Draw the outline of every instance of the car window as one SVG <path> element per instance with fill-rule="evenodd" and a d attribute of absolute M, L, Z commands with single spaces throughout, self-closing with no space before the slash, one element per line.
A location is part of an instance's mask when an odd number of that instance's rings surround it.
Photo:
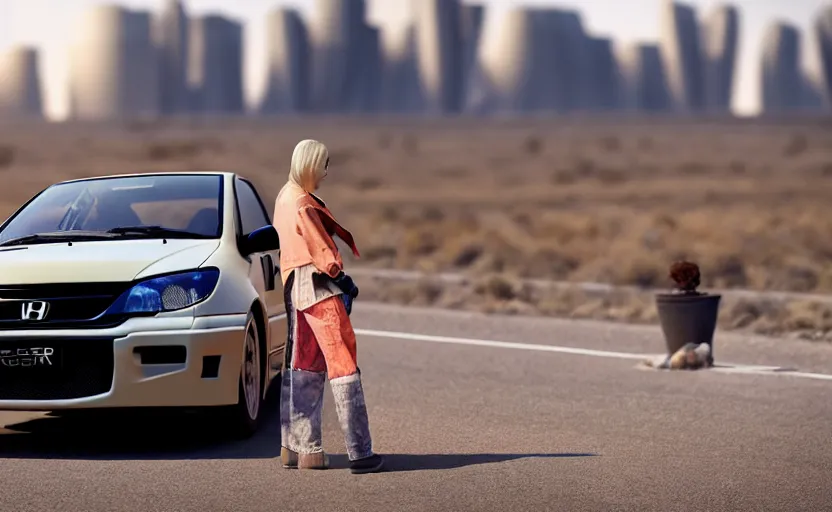
<path fill-rule="evenodd" d="M 106 231 L 119 227 L 153 226 L 183 230 L 210 237 L 218 237 L 222 230 L 221 212 L 222 206 L 222 175 L 183 174 L 179 175 L 152 175 L 133 177 L 106 178 L 57 184 L 47 188 L 7 221 L 0 234 L 0 242 L 14 238 L 38 233 L 70 231 Z"/>
<path fill-rule="evenodd" d="M 244 236 L 249 234 L 255 230 L 271 224 L 271 220 L 258 195 L 251 185 L 244 180 L 236 179 L 236 197 L 240 216 L 242 233 Z"/>
<path fill-rule="evenodd" d="M 163 201 L 142 202 L 132 204 L 131 209 L 137 214 L 143 225 L 162 225 L 173 228 L 192 231 L 194 226 L 188 227 L 199 213 L 210 209 L 210 218 L 205 212 L 201 215 L 208 219 L 207 223 L 211 225 L 207 230 L 200 226 L 196 227 L 195 231 L 201 232 L 214 230 L 218 222 L 218 211 L 216 211 L 216 201 L 211 199 L 190 199 L 180 201 L 174 204 Z M 195 224 L 199 224 L 198 220 Z"/>

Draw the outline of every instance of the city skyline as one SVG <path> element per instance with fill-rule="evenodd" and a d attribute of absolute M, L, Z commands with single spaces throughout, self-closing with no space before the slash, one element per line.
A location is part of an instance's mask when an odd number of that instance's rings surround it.
<path fill-rule="evenodd" d="M 798 28 L 804 36 L 803 53 L 814 51 L 814 43 L 809 36 L 817 13 L 830 2 L 794 0 L 785 11 L 781 2 L 762 0 L 740 1 L 730 3 L 738 8 L 740 19 L 737 65 L 738 69 L 731 106 L 735 115 L 757 114 L 759 105 L 750 105 L 762 97 L 759 80 L 764 34 L 770 23 L 782 20 Z M 604 30 L 612 11 L 620 10 L 620 3 L 605 11 L 598 11 L 599 4 L 610 3 L 597 0 L 588 0 L 573 2 L 512 2 L 497 0 L 479 0 L 486 8 L 483 32 L 487 33 L 499 26 L 508 8 L 518 5 L 538 7 L 552 7 L 578 10 L 589 36 L 610 40 L 618 48 L 634 43 L 660 44 L 661 36 L 661 0 L 638 0 L 628 3 L 635 13 L 649 12 L 649 16 L 641 16 L 637 22 L 618 23 L 614 30 Z M 230 16 L 244 26 L 244 95 L 248 110 L 256 109 L 265 90 L 268 59 L 266 52 L 267 15 L 257 16 L 255 10 L 266 8 L 267 12 L 279 7 L 297 8 L 307 22 L 314 17 L 313 3 L 302 1 L 271 1 L 251 0 L 234 2 L 235 8 L 220 8 L 224 2 L 213 0 L 187 0 L 186 6 L 191 16 L 217 13 Z M 67 14 L 46 20 L 47 26 L 60 27 L 52 37 L 45 37 L 36 29 L 27 37 L 12 43 L 34 43 L 40 51 L 40 70 L 46 114 L 53 119 L 65 118 L 68 110 L 68 56 L 67 45 L 79 28 L 78 13 L 70 14 L 85 6 L 112 3 L 98 0 L 65 0 L 57 10 Z M 391 39 L 401 37 L 399 33 L 408 19 L 407 9 L 391 8 L 392 3 L 368 0 L 368 21 L 383 29 L 379 37 Z M 4 28 L 6 36 L 0 42 L 9 44 L 9 36 L 20 39 L 17 35 L 34 15 L 46 10 L 45 0 L 28 0 L 25 6 L 16 0 L 12 0 L 11 30 L 0 24 L 0 38 Z M 162 0 L 123 0 L 115 3 L 122 7 L 160 12 L 163 6 Z M 718 2 L 690 0 L 682 3 L 693 8 L 700 24 Z M 816 74 L 810 55 L 801 55 L 801 66 Z M 631 14 L 625 20 L 631 21 L 635 18 Z M 54 23 L 59 17 L 64 23 Z"/>

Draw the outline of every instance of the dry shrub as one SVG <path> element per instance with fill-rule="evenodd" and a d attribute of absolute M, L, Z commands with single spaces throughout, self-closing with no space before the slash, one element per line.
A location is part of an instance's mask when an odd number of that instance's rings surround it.
<path fill-rule="evenodd" d="M 732 175 L 742 175 L 746 173 L 746 167 L 742 162 L 736 161 L 732 161 L 729 165 L 729 169 Z"/>
<path fill-rule="evenodd" d="M 628 181 L 627 171 L 619 169 L 609 168 L 601 168 L 596 172 L 598 181 L 604 184 L 619 184 Z"/>
<path fill-rule="evenodd" d="M 411 134 L 408 134 L 403 137 L 402 142 L 402 147 L 407 154 L 412 156 L 418 154 L 419 150 L 419 138 Z"/>
<path fill-rule="evenodd" d="M 372 263 L 380 261 L 385 261 L 390 262 L 394 261 L 397 256 L 398 252 L 395 246 L 383 245 L 372 245 L 362 251 L 362 261 L 368 263 Z"/>
<path fill-rule="evenodd" d="M 430 223 L 439 222 L 445 220 L 445 214 L 440 207 L 433 206 L 423 208 L 422 213 L 422 219 Z"/>
<path fill-rule="evenodd" d="M 473 244 L 469 245 L 466 245 L 461 248 L 452 259 L 452 266 L 459 268 L 466 268 L 472 265 L 483 255 L 484 251 L 483 247 L 478 244 Z"/>
<path fill-rule="evenodd" d="M 660 269 L 658 261 L 649 260 L 646 258 L 639 258 L 637 259 L 630 259 L 623 261 L 620 268 L 621 274 L 616 280 L 620 284 L 632 284 L 644 288 L 654 288 L 660 286 L 664 281 L 664 277 Z"/>
<path fill-rule="evenodd" d="M 577 179 L 576 173 L 570 170 L 562 169 L 558 169 L 551 174 L 550 179 L 551 182 L 556 185 L 568 185 L 574 183 Z"/>
<path fill-rule="evenodd" d="M 785 147 L 783 152 L 786 157 L 795 157 L 800 155 L 807 151 L 809 147 L 808 139 L 802 134 L 796 134 L 790 139 Z"/>
<path fill-rule="evenodd" d="M 146 151 L 146 155 L 149 160 L 155 161 L 159 161 L 188 158 L 196 156 L 202 151 L 203 147 L 199 142 L 193 141 L 173 141 L 169 142 L 156 142 L 148 145 Z"/>
<path fill-rule="evenodd" d="M 524 149 L 527 154 L 535 156 L 541 153 L 543 148 L 543 144 L 540 138 L 536 136 L 530 136 L 525 139 L 524 145 Z"/>
<path fill-rule="evenodd" d="M 331 166 L 336 166 L 340 168 L 343 166 L 349 165 L 353 160 L 357 159 L 362 150 L 354 148 L 329 148 L 329 153 Z M 368 179 L 366 176 L 362 180 Z"/>
<path fill-rule="evenodd" d="M 356 187 L 359 190 L 372 190 L 380 188 L 383 184 L 382 180 L 376 177 L 368 177 L 361 179 L 357 182 Z"/>
<path fill-rule="evenodd" d="M 3 169 L 11 167 L 15 160 L 16 152 L 14 147 L 10 145 L 0 145 L 0 169 Z"/>
<path fill-rule="evenodd" d="M 547 276 L 545 277 L 559 280 L 568 278 L 569 275 L 580 266 L 580 261 L 571 256 L 560 251 L 554 248 L 542 247 L 535 250 L 533 257 L 529 259 L 529 265 L 520 270 L 521 275 L 528 277 L 534 277 Z"/>
<path fill-rule="evenodd" d="M 435 233 L 428 231 L 424 231 L 420 229 L 412 229 L 405 232 L 404 236 L 401 242 L 399 254 L 405 257 L 411 256 L 416 257 L 428 256 L 435 252 L 440 247 L 440 243 Z"/>
<path fill-rule="evenodd" d="M 613 135 L 608 136 L 600 138 L 600 146 L 605 150 L 609 152 L 617 152 L 621 150 L 621 142 L 619 138 Z"/>
<path fill-rule="evenodd" d="M 703 176 L 708 174 L 708 169 L 705 165 L 700 162 L 686 162 L 679 165 L 679 170 L 680 174 L 691 176 Z"/>
<path fill-rule="evenodd" d="M 723 288 L 742 288 L 746 286 L 748 282 L 745 266 L 740 256 L 735 254 L 723 255 L 718 256 L 713 267 L 709 267 L 708 273 L 713 273 L 712 286 Z"/>
<path fill-rule="evenodd" d="M 517 283 L 513 282 L 504 276 L 495 275 L 488 277 L 477 283 L 474 289 L 475 292 L 486 297 L 503 301 L 515 299 L 517 295 Z"/>
<path fill-rule="evenodd" d="M 378 145 L 379 149 L 385 150 L 390 149 L 392 145 L 393 139 L 391 135 L 387 133 L 383 133 L 378 135 Z"/>
<path fill-rule="evenodd" d="M 462 166 L 443 166 L 435 170 L 435 174 L 440 177 L 445 179 L 452 178 L 466 178 L 469 174 L 469 170 Z"/>

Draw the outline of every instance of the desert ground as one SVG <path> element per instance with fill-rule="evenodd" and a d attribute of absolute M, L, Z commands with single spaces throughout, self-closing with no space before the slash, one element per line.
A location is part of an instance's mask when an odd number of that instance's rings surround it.
<path fill-rule="evenodd" d="M 702 291 L 725 290 L 719 321 L 722 329 L 832 341 L 832 121 L 816 119 L 770 121 L 635 119 L 486 119 L 426 120 L 331 118 L 276 120 L 217 119 L 131 122 L 103 125 L 67 124 L 0 126 L 0 174 L 6 178 L 0 192 L 0 213 L 5 217 L 36 192 L 55 181 L 104 174 L 152 171 L 234 170 L 255 181 L 269 207 L 285 179 L 293 146 L 304 137 L 323 140 L 331 150 L 331 170 L 320 192 L 342 222 L 355 234 L 363 258 L 344 257 L 350 268 L 420 270 L 425 278 L 404 280 L 393 277 L 356 277 L 364 299 L 498 312 L 656 323 L 653 292 L 671 287 L 667 268 L 679 258 L 696 262 L 702 270 Z M 616 286 L 605 290 L 565 286 L 551 288 L 529 285 L 529 279 L 575 283 L 604 283 Z M 463 274 L 464 281 L 450 282 L 431 277 L 442 271 Z M 728 293 L 736 289 L 756 292 L 739 295 Z"/>

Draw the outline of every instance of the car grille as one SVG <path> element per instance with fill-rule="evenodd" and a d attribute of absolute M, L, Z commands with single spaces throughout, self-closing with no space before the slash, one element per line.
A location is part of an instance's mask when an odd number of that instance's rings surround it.
<path fill-rule="evenodd" d="M 111 389 L 114 371 L 114 339 L 85 339 L 45 338 L 41 339 L 0 339 L 0 400 L 57 400 L 82 398 L 106 393 Z"/>
<path fill-rule="evenodd" d="M 115 325 L 122 319 L 108 318 L 100 318 L 101 314 L 112 304 L 117 297 L 129 287 L 130 283 L 73 283 L 69 284 L 0 285 L 0 329 L 28 329 L 101 326 Z M 23 309 L 27 301 L 40 301 L 48 303 L 48 309 L 45 318 L 41 320 L 26 320 L 22 318 Z"/>

